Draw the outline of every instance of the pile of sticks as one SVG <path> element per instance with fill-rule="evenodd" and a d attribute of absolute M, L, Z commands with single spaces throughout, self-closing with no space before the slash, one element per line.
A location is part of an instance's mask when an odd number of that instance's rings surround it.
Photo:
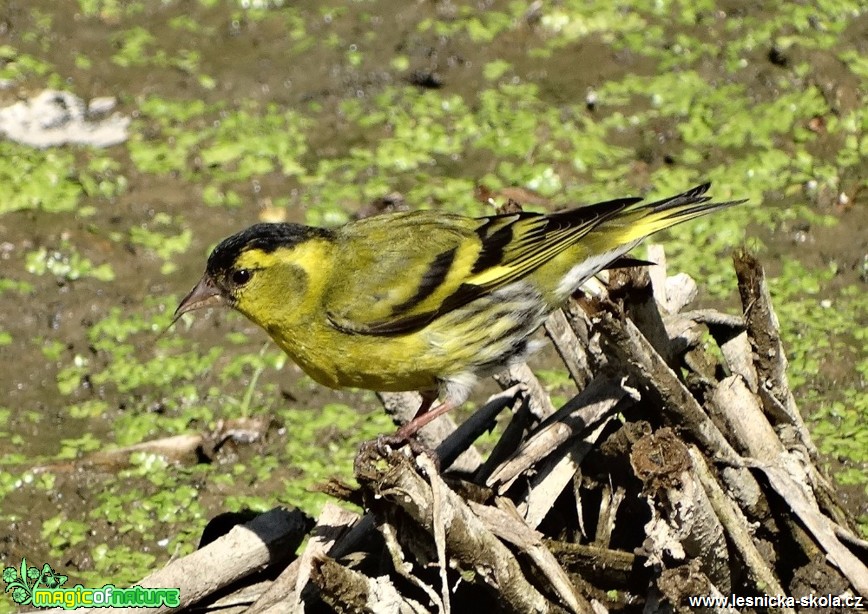
<path fill-rule="evenodd" d="M 747 610 L 791 612 L 805 609 L 774 597 L 825 597 L 829 606 L 851 597 L 868 597 L 868 544 L 858 537 L 819 461 L 818 454 L 788 386 L 786 360 L 761 265 L 747 252 L 734 255 L 743 317 L 710 310 L 685 311 L 698 289 L 687 275 L 667 276 L 663 250 L 651 247 L 655 267 L 614 270 L 587 294 L 551 316 L 545 326 L 579 393 L 558 409 L 527 366 L 514 367 L 496 377 L 503 390 L 458 427 L 446 416 L 422 431 L 422 443 L 437 454 L 406 446 L 396 450 L 382 443 L 363 446 L 354 465 L 359 488 L 330 484 L 331 494 L 363 508 L 361 515 L 330 503 L 314 524 L 300 512 L 275 509 L 229 531 L 203 548 L 142 580 L 141 586 L 180 586 L 187 611 L 251 612 L 470 612 L 472 608 L 508 612 L 694 611 L 703 609 L 687 600 L 692 596 L 740 596 L 744 601 L 705 606 L 705 611 L 743 611 Z M 380 397 L 398 422 L 411 418 L 420 401 L 415 394 L 391 394 Z M 473 444 L 509 408 L 500 439 L 486 455 Z M 304 537 L 309 539 L 300 556 L 294 554 Z"/>

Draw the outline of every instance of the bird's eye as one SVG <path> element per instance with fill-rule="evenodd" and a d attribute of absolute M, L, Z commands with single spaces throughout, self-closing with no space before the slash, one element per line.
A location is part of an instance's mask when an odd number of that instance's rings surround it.
<path fill-rule="evenodd" d="M 233 272 L 232 277 L 233 283 L 240 286 L 246 284 L 250 279 L 252 275 L 250 269 L 240 269 Z"/>

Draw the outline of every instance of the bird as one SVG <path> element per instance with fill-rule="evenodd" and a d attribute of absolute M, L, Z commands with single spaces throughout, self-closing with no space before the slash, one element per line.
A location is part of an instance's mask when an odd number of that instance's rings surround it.
<path fill-rule="evenodd" d="M 531 337 L 552 311 L 563 305 L 590 277 L 615 264 L 648 235 L 745 201 L 713 202 L 708 195 L 709 182 L 674 196 L 649 203 L 638 197 L 619 198 L 551 213 L 517 212 L 476 217 L 426 210 L 394 212 L 356 220 L 332 229 L 289 223 L 258 223 L 221 241 L 209 255 L 203 277 L 179 303 L 172 323 L 186 313 L 209 306 L 225 305 L 239 312 L 266 331 L 282 350 L 315 381 L 330 388 L 352 387 L 378 391 L 420 391 L 423 401 L 414 418 L 399 428 L 394 437 L 409 441 L 421 427 L 465 402 L 478 380 L 524 360 L 542 344 Z"/>

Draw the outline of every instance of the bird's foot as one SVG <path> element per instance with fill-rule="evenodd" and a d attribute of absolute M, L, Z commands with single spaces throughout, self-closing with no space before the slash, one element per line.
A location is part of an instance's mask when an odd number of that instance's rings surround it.
<path fill-rule="evenodd" d="M 358 454 L 356 458 L 358 464 L 363 457 L 369 459 L 374 456 L 382 458 L 387 457 L 391 452 L 399 449 L 405 447 L 409 448 L 410 453 L 414 457 L 425 455 L 432 459 L 439 472 L 439 459 L 435 451 L 429 448 L 413 436 L 406 436 L 402 435 L 399 428 L 399 431 L 392 435 L 381 435 L 374 439 L 363 442 L 360 446 Z"/>
<path fill-rule="evenodd" d="M 414 456 L 425 453 L 432 454 L 431 450 L 415 437 L 411 435 L 407 436 L 401 433 L 400 428 L 394 435 L 381 435 L 376 438 L 373 443 L 375 444 L 377 449 L 382 455 L 386 455 L 390 449 L 396 450 L 407 445 Z"/>

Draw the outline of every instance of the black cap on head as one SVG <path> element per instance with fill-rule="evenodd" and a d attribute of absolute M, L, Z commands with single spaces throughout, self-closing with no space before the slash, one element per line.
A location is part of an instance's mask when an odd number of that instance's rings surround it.
<path fill-rule="evenodd" d="M 326 229 L 295 224 L 283 223 L 258 223 L 221 241 L 214 249 L 208 259 L 207 270 L 212 275 L 221 273 L 229 270 L 242 252 L 251 249 L 257 249 L 270 253 L 280 247 L 286 247 L 298 244 L 315 237 L 328 238 L 333 233 Z"/>

